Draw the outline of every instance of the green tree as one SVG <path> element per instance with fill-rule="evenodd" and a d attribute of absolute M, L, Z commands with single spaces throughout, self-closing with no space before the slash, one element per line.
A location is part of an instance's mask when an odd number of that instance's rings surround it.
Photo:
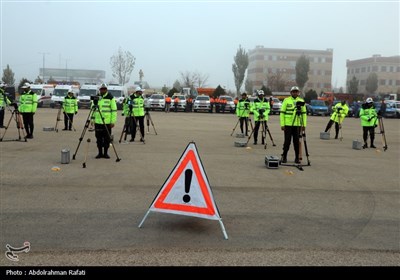
<path fill-rule="evenodd" d="M 370 73 L 368 77 L 367 76 L 366 85 L 366 91 L 370 94 L 372 94 L 377 90 L 378 86 L 378 77 L 376 73 Z"/>
<path fill-rule="evenodd" d="M 180 92 L 182 87 L 181 86 L 180 82 L 177 80 L 176 80 L 173 85 L 173 89 L 174 87 L 177 91 L 175 92 Z"/>
<path fill-rule="evenodd" d="M 312 100 L 318 99 L 318 95 L 316 91 L 311 89 L 309 90 L 305 93 L 305 97 L 304 99 L 306 103 L 310 103 L 311 99 Z"/>
<path fill-rule="evenodd" d="M 21 93 L 22 91 L 22 87 L 24 84 L 25 83 L 32 83 L 32 81 L 31 81 L 26 78 L 22 78 L 19 83 L 18 88 L 18 92 Z"/>
<path fill-rule="evenodd" d="M 240 89 L 243 83 L 245 75 L 249 62 L 248 55 L 246 51 L 239 44 L 239 49 L 238 49 L 235 57 L 234 58 L 234 64 L 232 64 L 232 70 L 234 74 L 234 78 L 236 90 L 236 93 L 239 98 L 240 94 Z"/>
<path fill-rule="evenodd" d="M 245 92 L 248 94 L 252 95 L 253 87 L 253 82 L 251 80 L 247 79 L 246 78 L 245 85 Z"/>
<path fill-rule="evenodd" d="M 110 59 L 110 62 L 111 68 L 113 72 L 113 77 L 117 79 L 119 83 L 119 84 L 123 85 L 129 82 L 130 78 L 130 76 L 134 68 L 135 62 L 135 57 L 128 51 L 123 51 L 121 47 L 119 47 L 119 49 L 117 53 L 113 55 Z"/>
<path fill-rule="evenodd" d="M 214 99 L 216 97 L 222 96 L 227 94 L 226 93 L 224 89 L 219 85 L 218 86 L 215 90 L 213 94 Z"/>
<path fill-rule="evenodd" d="M 264 96 L 270 96 L 272 95 L 272 91 L 264 85 L 263 85 L 260 90 L 263 90 L 264 94 Z"/>
<path fill-rule="evenodd" d="M 179 92 L 178 89 L 177 90 L 174 86 L 171 90 L 169 90 L 167 95 L 170 97 L 172 97 L 174 93 Z"/>
<path fill-rule="evenodd" d="M 308 80 L 308 73 L 310 69 L 310 62 L 308 58 L 303 54 L 298 59 L 296 63 L 295 69 L 296 71 L 296 83 L 298 87 L 300 87 L 301 91 L 304 87 L 304 86 Z"/>
<path fill-rule="evenodd" d="M 167 94 L 169 90 L 168 91 L 168 87 L 164 84 L 164 85 L 161 90 L 164 94 Z"/>
<path fill-rule="evenodd" d="M 7 63 L 7 66 L 4 70 L 3 68 L 3 73 L 2 80 L 5 84 L 10 85 L 14 85 L 15 81 L 14 74 L 12 70 L 11 69 Z"/>
<path fill-rule="evenodd" d="M 348 83 L 348 92 L 351 94 L 357 94 L 358 92 L 358 86 L 359 82 L 354 75 L 353 77 Z"/>

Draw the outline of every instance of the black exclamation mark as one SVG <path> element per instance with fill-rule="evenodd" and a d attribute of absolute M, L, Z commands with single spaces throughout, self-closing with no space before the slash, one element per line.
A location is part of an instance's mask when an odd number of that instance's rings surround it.
<path fill-rule="evenodd" d="M 192 173 L 193 173 L 191 169 L 187 169 L 185 172 L 185 193 L 186 193 L 183 197 L 183 201 L 186 203 L 188 203 L 190 200 L 191 199 L 189 195 L 188 194 L 190 190 L 190 188 L 192 177 Z"/>

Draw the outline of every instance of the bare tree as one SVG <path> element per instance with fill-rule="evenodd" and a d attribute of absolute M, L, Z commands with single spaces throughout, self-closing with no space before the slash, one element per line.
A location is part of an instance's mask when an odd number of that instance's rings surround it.
<path fill-rule="evenodd" d="M 120 84 L 123 85 L 129 82 L 131 73 L 132 73 L 135 63 L 135 57 L 128 51 L 123 51 L 121 47 L 119 47 L 119 49 L 117 53 L 110 58 L 110 62 L 111 68 L 113 72 L 113 77 L 117 79 Z"/>
<path fill-rule="evenodd" d="M 208 74 L 201 74 L 201 73 L 196 71 L 194 74 L 195 78 L 196 85 L 194 86 L 201 87 L 205 87 L 207 86 L 206 82 L 207 83 L 209 76 Z"/>
<path fill-rule="evenodd" d="M 286 77 L 285 73 L 281 72 L 278 71 L 276 74 L 272 73 L 267 76 L 267 82 L 269 87 L 272 91 L 276 91 L 280 92 L 285 91 L 286 86 L 289 85 L 289 82 L 287 78 Z"/>
<path fill-rule="evenodd" d="M 186 71 L 185 73 L 181 72 L 181 80 L 180 85 L 183 87 L 188 87 L 192 89 L 196 87 L 205 87 L 209 76 L 207 75 L 209 74 L 203 74 L 199 72 L 194 72 Z"/>

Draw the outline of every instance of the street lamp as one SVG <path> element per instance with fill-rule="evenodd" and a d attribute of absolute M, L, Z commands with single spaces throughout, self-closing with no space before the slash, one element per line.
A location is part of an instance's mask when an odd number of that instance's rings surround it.
<path fill-rule="evenodd" d="M 42 72 L 43 79 L 43 83 L 45 83 L 45 56 L 46 54 L 50 54 L 51 53 L 44 52 L 40 52 L 38 53 L 43 55 L 43 70 L 42 68 L 43 74 Z"/>

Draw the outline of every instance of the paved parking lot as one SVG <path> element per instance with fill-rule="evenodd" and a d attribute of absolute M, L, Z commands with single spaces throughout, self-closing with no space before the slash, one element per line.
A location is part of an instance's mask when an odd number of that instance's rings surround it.
<path fill-rule="evenodd" d="M 276 146 L 267 138 L 267 149 L 250 141 L 247 148 L 235 147 L 234 143 L 237 130 L 230 136 L 238 118 L 231 114 L 150 112 L 154 125 L 146 126 L 146 143 L 118 143 L 123 124 L 120 112 L 117 126 L 113 131 L 115 148 L 122 161 L 116 162 L 116 156 L 111 149 L 111 159 L 94 159 L 97 151 L 93 132 L 86 132 L 74 160 L 72 160 L 90 110 L 79 110 L 74 123 L 77 131 L 44 131 L 43 128 L 54 127 L 56 123 L 57 109 L 40 108 L 35 115 L 34 139 L 27 142 L 5 141 L 0 143 L 1 162 L 0 203 L 0 265 L 213 265 L 399 265 L 400 247 L 399 200 L 399 119 L 384 119 L 388 147 L 387 151 L 382 151 L 381 136 L 377 134 L 376 145 L 379 149 L 352 150 L 353 140 L 361 139 L 362 132 L 359 119 L 351 118 L 345 120 L 343 127 L 343 140 L 321 140 L 320 135 L 330 118 L 316 116 L 308 118 L 307 143 L 311 165 L 301 171 L 294 167 L 266 168 L 264 161 L 266 155 L 280 156 L 283 140 L 277 116 L 270 116 L 269 127 Z M 139 230 L 138 225 L 190 140 L 195 142 L 229 238 L 225 241 L 217 221 L 152 212 Z M 27 240 L 31 245 L 30 253 L 19 254 L 20 262 L 12 262 L 5 258 L 6 245 L 21 246 Z M 15 140 L 19 134 L 12 122 L 3 140 Z M 61 151 L 64 147 L 70 149 L 71 160 L 70 164 L 61 164 Z M 86 148 L 89 152 L 86 167 L 82 168 Z M 295 159 L 292 146 L 287 160 Z M 11 117 L 7 111 L 5 121 Z M 59 129 L 64 123 L 58 122 Z"/>

